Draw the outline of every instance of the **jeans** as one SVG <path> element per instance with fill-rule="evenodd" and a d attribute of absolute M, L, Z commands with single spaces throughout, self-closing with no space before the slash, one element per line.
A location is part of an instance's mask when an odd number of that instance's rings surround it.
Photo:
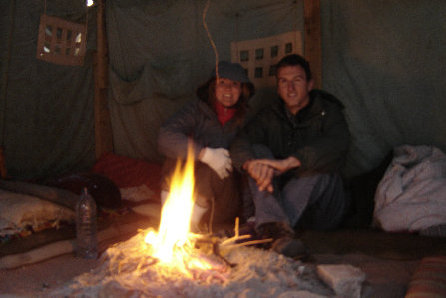
<path fill-rule="evenodd" d="M 331 173 L 316 173 L 316 174 L 300 177 L 290 176 L 286 177 L 276 177 L 273 182 L 274 188 L 273 194 L 266 191 L 259 191 L 254 179 L 249 178 L 249 186 L 255 209 L 256 226 L 270 222 L 283 222 L 288 224 L 293 227 L 321 230 L 327 230 L 337 228 L 342 220 L 347 207 L 347 201 L 344 192 L 342 179 L 339 174 Z M 270 150 L 265 147 L 254 147 L 256 154 L 263 158 L 271 158 L 265 150 Z"/>

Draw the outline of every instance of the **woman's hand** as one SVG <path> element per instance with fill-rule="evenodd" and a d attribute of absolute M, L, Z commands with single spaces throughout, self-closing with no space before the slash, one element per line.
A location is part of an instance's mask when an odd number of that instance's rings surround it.
<path fill-rule="evenodd" d="M 232 170 L 232 162 L 228 150 L 223 148 L 212 148 L 206 147 L 201 150 L 198 159 L 208 165 L 216 172 L 221 179 L 225 179 L 229 175 Z"/>

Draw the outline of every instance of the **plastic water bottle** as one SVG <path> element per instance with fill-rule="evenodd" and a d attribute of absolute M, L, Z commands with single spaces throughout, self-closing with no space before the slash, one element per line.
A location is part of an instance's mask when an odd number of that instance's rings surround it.
<path fill-rule="evenodd" d="M 91 195 L 88 192 L 87 188 L 84 188 L 79 201 L 76 206 L 76 256 L 79 257 L 89 259 L 96 259 L 98 255 L 97 238 L 97 210 L 95 201 Z"/>

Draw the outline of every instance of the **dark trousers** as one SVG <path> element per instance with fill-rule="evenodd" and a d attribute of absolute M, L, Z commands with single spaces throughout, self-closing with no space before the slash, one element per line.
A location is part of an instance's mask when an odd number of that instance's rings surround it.
<path fill-rule="evenodd" d="M 344 191 L 342 178 L 338 174 L 318 173 L 302 177 L 293 176 L 287 174 L 274 178 L 274 192 L 260 191 L 252 178 L 249 178 L 249 185 L 253 202 L 255 207 L 256 226 L 269 222 L 283 222 L 288 224 L 292 227 L 321 230 L 325 230 L 337 228 L 340 224 L 347 207 L 347 201 Z M 255 147 L 255 150 L 259 157 L 266 158 L 272 158 L 272 154 L 266 151 L 269 149 L 263 147 Z"/>

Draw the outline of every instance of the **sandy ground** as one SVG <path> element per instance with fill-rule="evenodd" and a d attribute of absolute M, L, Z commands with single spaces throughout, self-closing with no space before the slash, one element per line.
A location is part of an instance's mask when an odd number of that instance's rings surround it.
<path fill-rule="evenodd" d="M 0 292 L 2 296 L 6 294 L 13 296 L 26 297 L 45 297 L 45 292 L 62 285 L 76 276 L 92 269 L 98 265 L 98 261 L 94 260 L 87 260 L 76 258 L 71 254 L 67 254 L 39 263 L 25 266 L 14 269 L 4 270 L 0 270 Z"/>
<path fill-rule="evenodd" d="M 362 297 L 370 298 L 375 297 L 385 298 L 404 297 L 407 290 L 412 276 L 423 257 L 435 255 L 446 254 L 446 238 L 433 238 L 404 234 L 392 234 L 371 230 L 342 230 L 330 232 L 305 232 L 299 235 L 311 252 L 311 257 L 302 261 L 312 267 L 319 264 L 349 264 L 359 268 L 366 274 L 366 279 L 363 285 Z M 96 260 L 87 260 L 76 258 L 71 252 L 41 262 L 12 269 L 0 269 L 0 297 L 50 297 L 49 293 L 55 289 L 61 287 L 83 273 L 90 272 L 99 266 L 100 262 Z M 113 239 L 114 243 L 127 240 L 130 236 L 126 235 L 124 239 L 117 240 Z M 110 244 L 104 243 L 102 251 Z"/>
<path fill-rule="evenodd" d="M 0 297 L 47 297 L 49 292 L 54 289 L 62 286 L 84 272 L 88 272 L 100 264 L 95 260 L 87 260 L 76 258 L 71 254 L 67 254 L 43 262 L 14 269 L 4 270 L 0 270 Z M 366 255 L 361 253 L 354 253 L 352 254 L 339 255 L 329 254 L 314 254 L 311 263 L 314 264 L 350 264 L 359 268 L 366 273 L 367 278 L 363 285 L 363 292 L 362 297 L 404 297 L 409 281 L 419 262 L 418 260 L 398 260 L 384 259 Z"/>

